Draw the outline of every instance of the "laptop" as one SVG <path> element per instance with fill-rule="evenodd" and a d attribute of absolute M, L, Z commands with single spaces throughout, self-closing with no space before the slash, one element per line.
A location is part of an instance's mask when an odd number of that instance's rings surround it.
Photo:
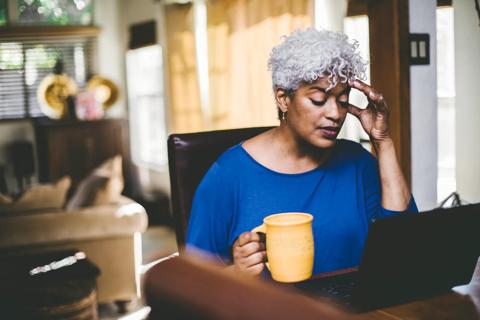
<path fill-rule="evenodd" d="M 407 213 L 375 221 L 370 227 L 360 265 L 357 271 L 324 278 L 315 278 L 293 285 L 298 289 L 315 298 L 321 297 L 339 304 L 353 311 L 367 311 L 429 297 L 450 291 L 452 287 L 469 283 L 480 255 L 480 204 L 476 204 L 444 209 L 438 209 L 421 213 Z"/>

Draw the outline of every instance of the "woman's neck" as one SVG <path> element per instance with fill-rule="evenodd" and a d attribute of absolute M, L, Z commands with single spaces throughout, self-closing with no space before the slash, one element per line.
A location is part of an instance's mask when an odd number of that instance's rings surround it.
<path fill-rule="evenodd" d="M 311 169 L 320 166 L 326 162 L 332 152 L 331 148 L 327 149 L 323 149 L 313 146 L 296 135 L 289 127 L 282 123 L 280 126 L 273 130 L 272 135 L 273 145 L 277 154 L 288 163 L 290 162 L 302 167 Z"/>
<path fill-rule="evenodd" d="M 314 169 L 320 166 L 326 162 L 332 151 L 331 149 L 327 149 L 323 150 L 319 148 L 312 146 L 295 136 L 291 130 L 281 125 L 252 138 L 244 142 L 242 146 L 257 162 L 270 169 L 282 173 L 293 174 L 306 172 Z"/>

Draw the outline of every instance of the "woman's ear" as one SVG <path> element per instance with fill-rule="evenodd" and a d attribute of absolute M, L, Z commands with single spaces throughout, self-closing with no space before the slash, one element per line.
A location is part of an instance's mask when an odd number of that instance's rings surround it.
<path fill-rule="evenodd" d="M 275 92 L 275 99 L 278 107 L 281 111 L 282 112 L 287 112 L 291 101 L 291 98 L 286 89 L 281 88 L 277 88 Z"/>

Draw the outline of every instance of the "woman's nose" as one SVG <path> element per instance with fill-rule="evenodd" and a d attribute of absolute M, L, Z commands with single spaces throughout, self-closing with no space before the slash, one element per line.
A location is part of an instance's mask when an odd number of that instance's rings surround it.
<path fill-rule="evenodd" d="M 331 100 L 327 102 L 326 109 L 326 117 L 330 119 L 330 120 L 337 121 L 339 120 L 341 115 L 340 112 L 340 108 L 339 104 L 335 101 L 331 101 Z"/>

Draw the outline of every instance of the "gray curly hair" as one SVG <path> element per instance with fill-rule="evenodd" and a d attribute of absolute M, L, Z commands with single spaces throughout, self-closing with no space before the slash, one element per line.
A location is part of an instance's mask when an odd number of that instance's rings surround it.
<path fill-rule="evenodd" d="M 363 60 L 358 51 L 358 42 L 354 40 L 350 42 L 347 36 L 341 33 L 324 30 L 318 30 L 313 28 L 309 28 L 305 30 L 296 30 L 288 36 L 282 36 L 282 42 L 272 49 L 268 63 L 268 69 L 271 70 L 273 89 L 275 92 L 278 88 L 282 88 L 290 92 L 296 91 L 302 83 L 309 83 L 313 82 L 322 76 L 327 76 L 330 85 L 327 90 L 331 89 L 339 83 L 344 83 L 351 79 L 357 78 L 364 81 L 367 62 Z"/>

